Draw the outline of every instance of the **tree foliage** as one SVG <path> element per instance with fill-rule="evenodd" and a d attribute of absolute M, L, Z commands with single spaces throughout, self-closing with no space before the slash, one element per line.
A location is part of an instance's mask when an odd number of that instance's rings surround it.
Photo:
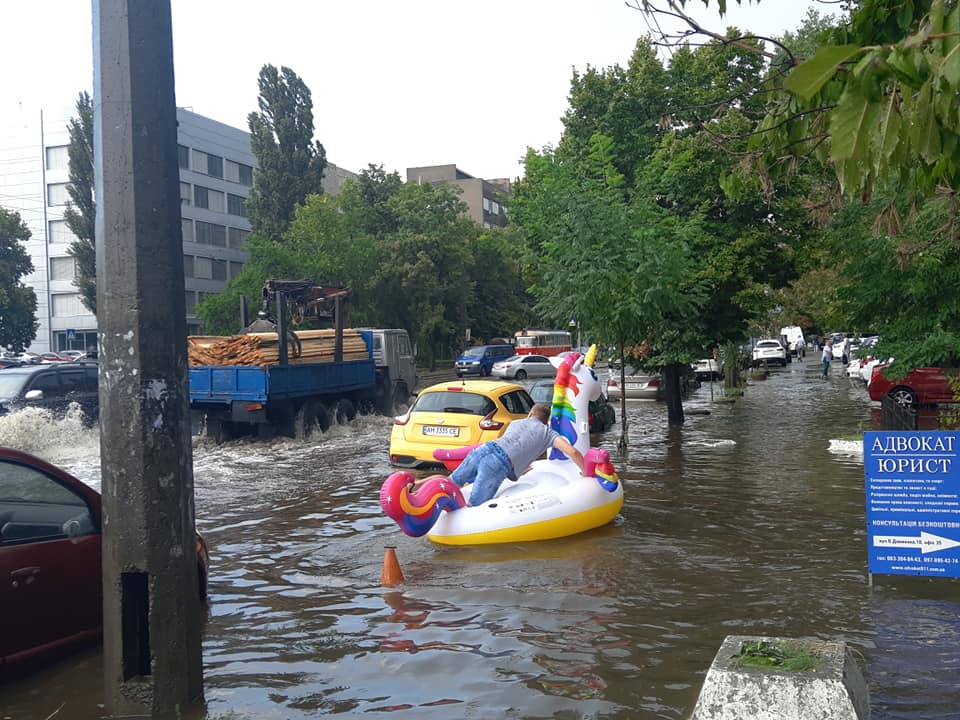
<path fill-rule="evenodd" d="M 265 64 L 259 73 L 259 112 L 249 113 L 248 120 L 251 136 L 251 149 L 257 160 L 254 182 L 247 200 L 248 215 L 253 232 L 271 240 L 280 241 L 293 218 L 295 207 L 312 194 L 323 194 L 321 183 L 326 165 L 324 145 L 314 139 L 313 103 L 310 90 L 292 69 Z"/>
<path fill-rule="evenodd" d="M 68 253 L 76 260 L 76 276 L 73 284 L 79 289 L 83 304 L 91 313 L 96 314 L 96 263 L 95 230 L 96 206 L 94 196 L 94 168 L 93 105 L 89 94 L 85 91 L 80 93 L 76 105 L 77 115 L 68 122 L 68 130 L 70 141 L 68 146 L 69 178 L 67 189 L 70 199 L 64 212 L 64 220 L 76 239 L 69 244 Z"/>
<path fill-rule="evenodd" d="M 475 337 L 500 335 L 524 324 L 517 318 L 529 318 L 531 301 L 525 294 L 520 268 L 502 231 L 483 231 L 467 216 L 456 186 L 405 185 L 396 173 L 385 173 L 380 166 L 370 166 L 355 179 L 346 181 L 337 195 L 309 195 L 279 244 L 254 235 L 248 243 L 250 257 L 241 275 L 230 281 L 226 293 L 206 299 L 198 308 L 206 332 L 235 333 L 239 295 L 258 296 L 264 280 L 276 277 L 294 277 L 349 286 L 352 290 L 351 323 L 357 326 L 403 327 L 411 333 L 422 361 L 429 364 L 459 348 L 465 329 L 469 327 Z"/>
<path fill-rule="evenodd" d="M 34 290 L 23 283 L 22 277 L 34 271 L 33 265 L 24 244 L 32 235 L 18 213 L 0 207 L 0 345 L 20 352 L 34 340 L 39 325 L 35 318 L 37 302 Z"/>

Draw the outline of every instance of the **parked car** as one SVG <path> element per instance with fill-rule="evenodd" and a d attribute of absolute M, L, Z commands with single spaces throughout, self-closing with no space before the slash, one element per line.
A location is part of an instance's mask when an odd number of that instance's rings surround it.
<path fill-rule="evenodd" d="M 30 365 L 9 368 L 0 372 L 0 415 L 30 407 L 47 409 L 59 417 L 66 413 L 71 403 L 78 403 L 87 421 L 94 423 L 99 419 L 98 372 L 96 363 L 79 362 Z"/>
<path fill-rule="evenodd" d="M 529 378 L 555 377 L 556 369 L 547 357 L 542 355 L 531 354 L 529 355 L 515 355 L 495 363 L 492 368 L 492 375 L 497 378 L 522 380 Z"/>
<path fill-rule="evenodd" d="M 8 368 L 13 367 L 21 367 L 24 363 L 18 359 L 5 357 L 0 357 L 0 369 Z"/>
<path fill-rule="evenodd" d="M 481 377 L 489 376 L 495 362 L 511 357 L 515 352 L 514 346 L 507 344 L 497 345 L 479 345 L 466 348 L 455 361 L 454 369 L 458 378 L 470 375 L 477 375 Z"/>
<path fill-rule="evenodd" d="M 511 421 L 525 418 L 534 404 L 528 392 L 519 384 L 487 380 L 437 383 L 421 391 L 408 411 L 394 419 L 390 441 L 389 460 L 392 465 L 410 468 L 435 466 L 441 464 L 433 457 L 433 450 L 457 448 L 485 442 L 500 437 Z"/>
<path fill-rule="evenodd" d="M 82 358 L 86 357 L 86 353 L 78 350 L 66 350 L 58 352 L 59 356 L 65 360 L 70 361 L 75 361 Z"/>
<path fill-rule="evenodd" d="M 597 401 L 590 401 L 588 405 L 590 433 L 604 432 L 613 426 L 616 420 L 616 412 L 605 395 L 601 394 Z M 553 400 L 554 386 L 553 380 L 541 380 L 534 383 L 531 387 L 529 393 L 534 402 L 551 405 Z"/>
<path fill-rule="evenodd" d="M 886 364 L 878 364 L 874 369 L 868 388 L 869 397 L 875 401 L 881 401 L 884 395 L 889 395 L 899 406 L 908 407 L 954 402 L 959 398 L 951 385 L 951 379 L 943 368 L 912 368 L 905 377 L 898 379 L 887 378 L 883 371 L 890 366 Z"/>
<path fill-rule="evenodd" d="M 638 368 L 625 366 L 624 388 L 620 387 L 620 375 L 617 370 L 612 373 L 607 382 L 607 396 L 611 399 L 618 399 L 622 396 L 628 399 L 662 400 L 664 396 L 664 388 L 661 375 L 657 373 L 650 374 Z"/>
<path fill-rule="evenodd" d="M 40 354 L 41 363 L 51 363 L 64 362 L 69 361 L 69 358 L 62 356 L 58 353 L 54 352 L 48 352 Z"/>
<path fill-rule="evenodd" d="M 102 619 L 101 535 L 102 522 L 101 499 L 98 492 L 67 472 L 27 453 L 0 447 L 0 578 L 0 606 L 9 621 L 0 635 L 0 677 L 27 665 L 53 658 L 80 647 L 97 643 L 101 637 Z M 198 533 L 196 543 L 200 598 L 206 599 L 209 558 L 205 541 Z"/>
<path fill-rule="evenodd" d="M 722 368 L 719 362 L 711 358 L 698 360 L 693 364 L 692 369 L 698 380 L 715 380 L 723 378 Z"/>
<path fill-rule="evenodd" d="M 3 353 L 2 359 L 18 361 L 23 364 L 36 364 L 41 362 L 41 358 L 38 354 L 25 351 L 17 352 L 8 351 L 8 352 Z"/>
<path fill-rule="evenodd" d="M 777 364 L 785 367 L 788 361 L 787 358 L 788 352 L 785 347 L 779 340 L 773 339 L 761 339 L 755 345 L 752 351 L 752 363 L 753 367 L 758 367 L 762 365 Z"/>

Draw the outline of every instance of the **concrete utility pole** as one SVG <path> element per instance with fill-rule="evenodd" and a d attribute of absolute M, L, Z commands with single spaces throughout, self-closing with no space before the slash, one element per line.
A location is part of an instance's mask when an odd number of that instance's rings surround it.
<path fill-rule="evenodd" d="M 105 709 L 109 716 L 176 717 L 192 702 L 202 700 L 202 667 L 188 394 L 185 312 L 170 0 L 93 0 L 94 50 L 94 132 L 97 215 L 96 221 L 103 530 Z"/>

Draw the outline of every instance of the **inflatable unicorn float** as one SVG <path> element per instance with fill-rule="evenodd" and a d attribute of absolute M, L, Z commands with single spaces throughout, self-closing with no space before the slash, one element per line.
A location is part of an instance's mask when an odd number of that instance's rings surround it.
<path fill-rule="evenodd" d="M 597 350 L 593 345 L 585 357 L 576 352 L 550 359 L 557 369 L 549 424 L 580 451 L 584 458 L 584 473 L 559 450 L 551 448 L 546 459 L 537 460 L 516 481 L 504 480 L 493 498 L 480 506 L 467 506 L 468 487 L 463 491 L 445 476 L 430 476 L 412 493 L 415 477 L 408 471 L 393 472 L 383 483 L 380 494 L 381 506 L 406 534 L 415 537 L 425 535 L 434 542 L 447 545 L 471 545 L 543 540 L 568 536 L 605 525 L 615 518 L 623 505 L 623 489 L 606 450 L 590 447 L 588 404 L 600 396 L 601 386 L 592 368 Z M 473 447 L 434 452 L 434 456 L 452 470 Z"/>

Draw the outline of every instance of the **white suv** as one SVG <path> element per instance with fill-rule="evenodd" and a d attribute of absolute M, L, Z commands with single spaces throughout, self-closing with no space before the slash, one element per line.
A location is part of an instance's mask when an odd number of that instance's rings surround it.
<path fill-rule="evenodd" d="M 753 367 L 758 367 L 762 365 L 777 364 L 785 367 L 787 363 L 787 351 L 778 339 L 762 339 L 757 342 L 752 351 L 752 363 Z"/>

